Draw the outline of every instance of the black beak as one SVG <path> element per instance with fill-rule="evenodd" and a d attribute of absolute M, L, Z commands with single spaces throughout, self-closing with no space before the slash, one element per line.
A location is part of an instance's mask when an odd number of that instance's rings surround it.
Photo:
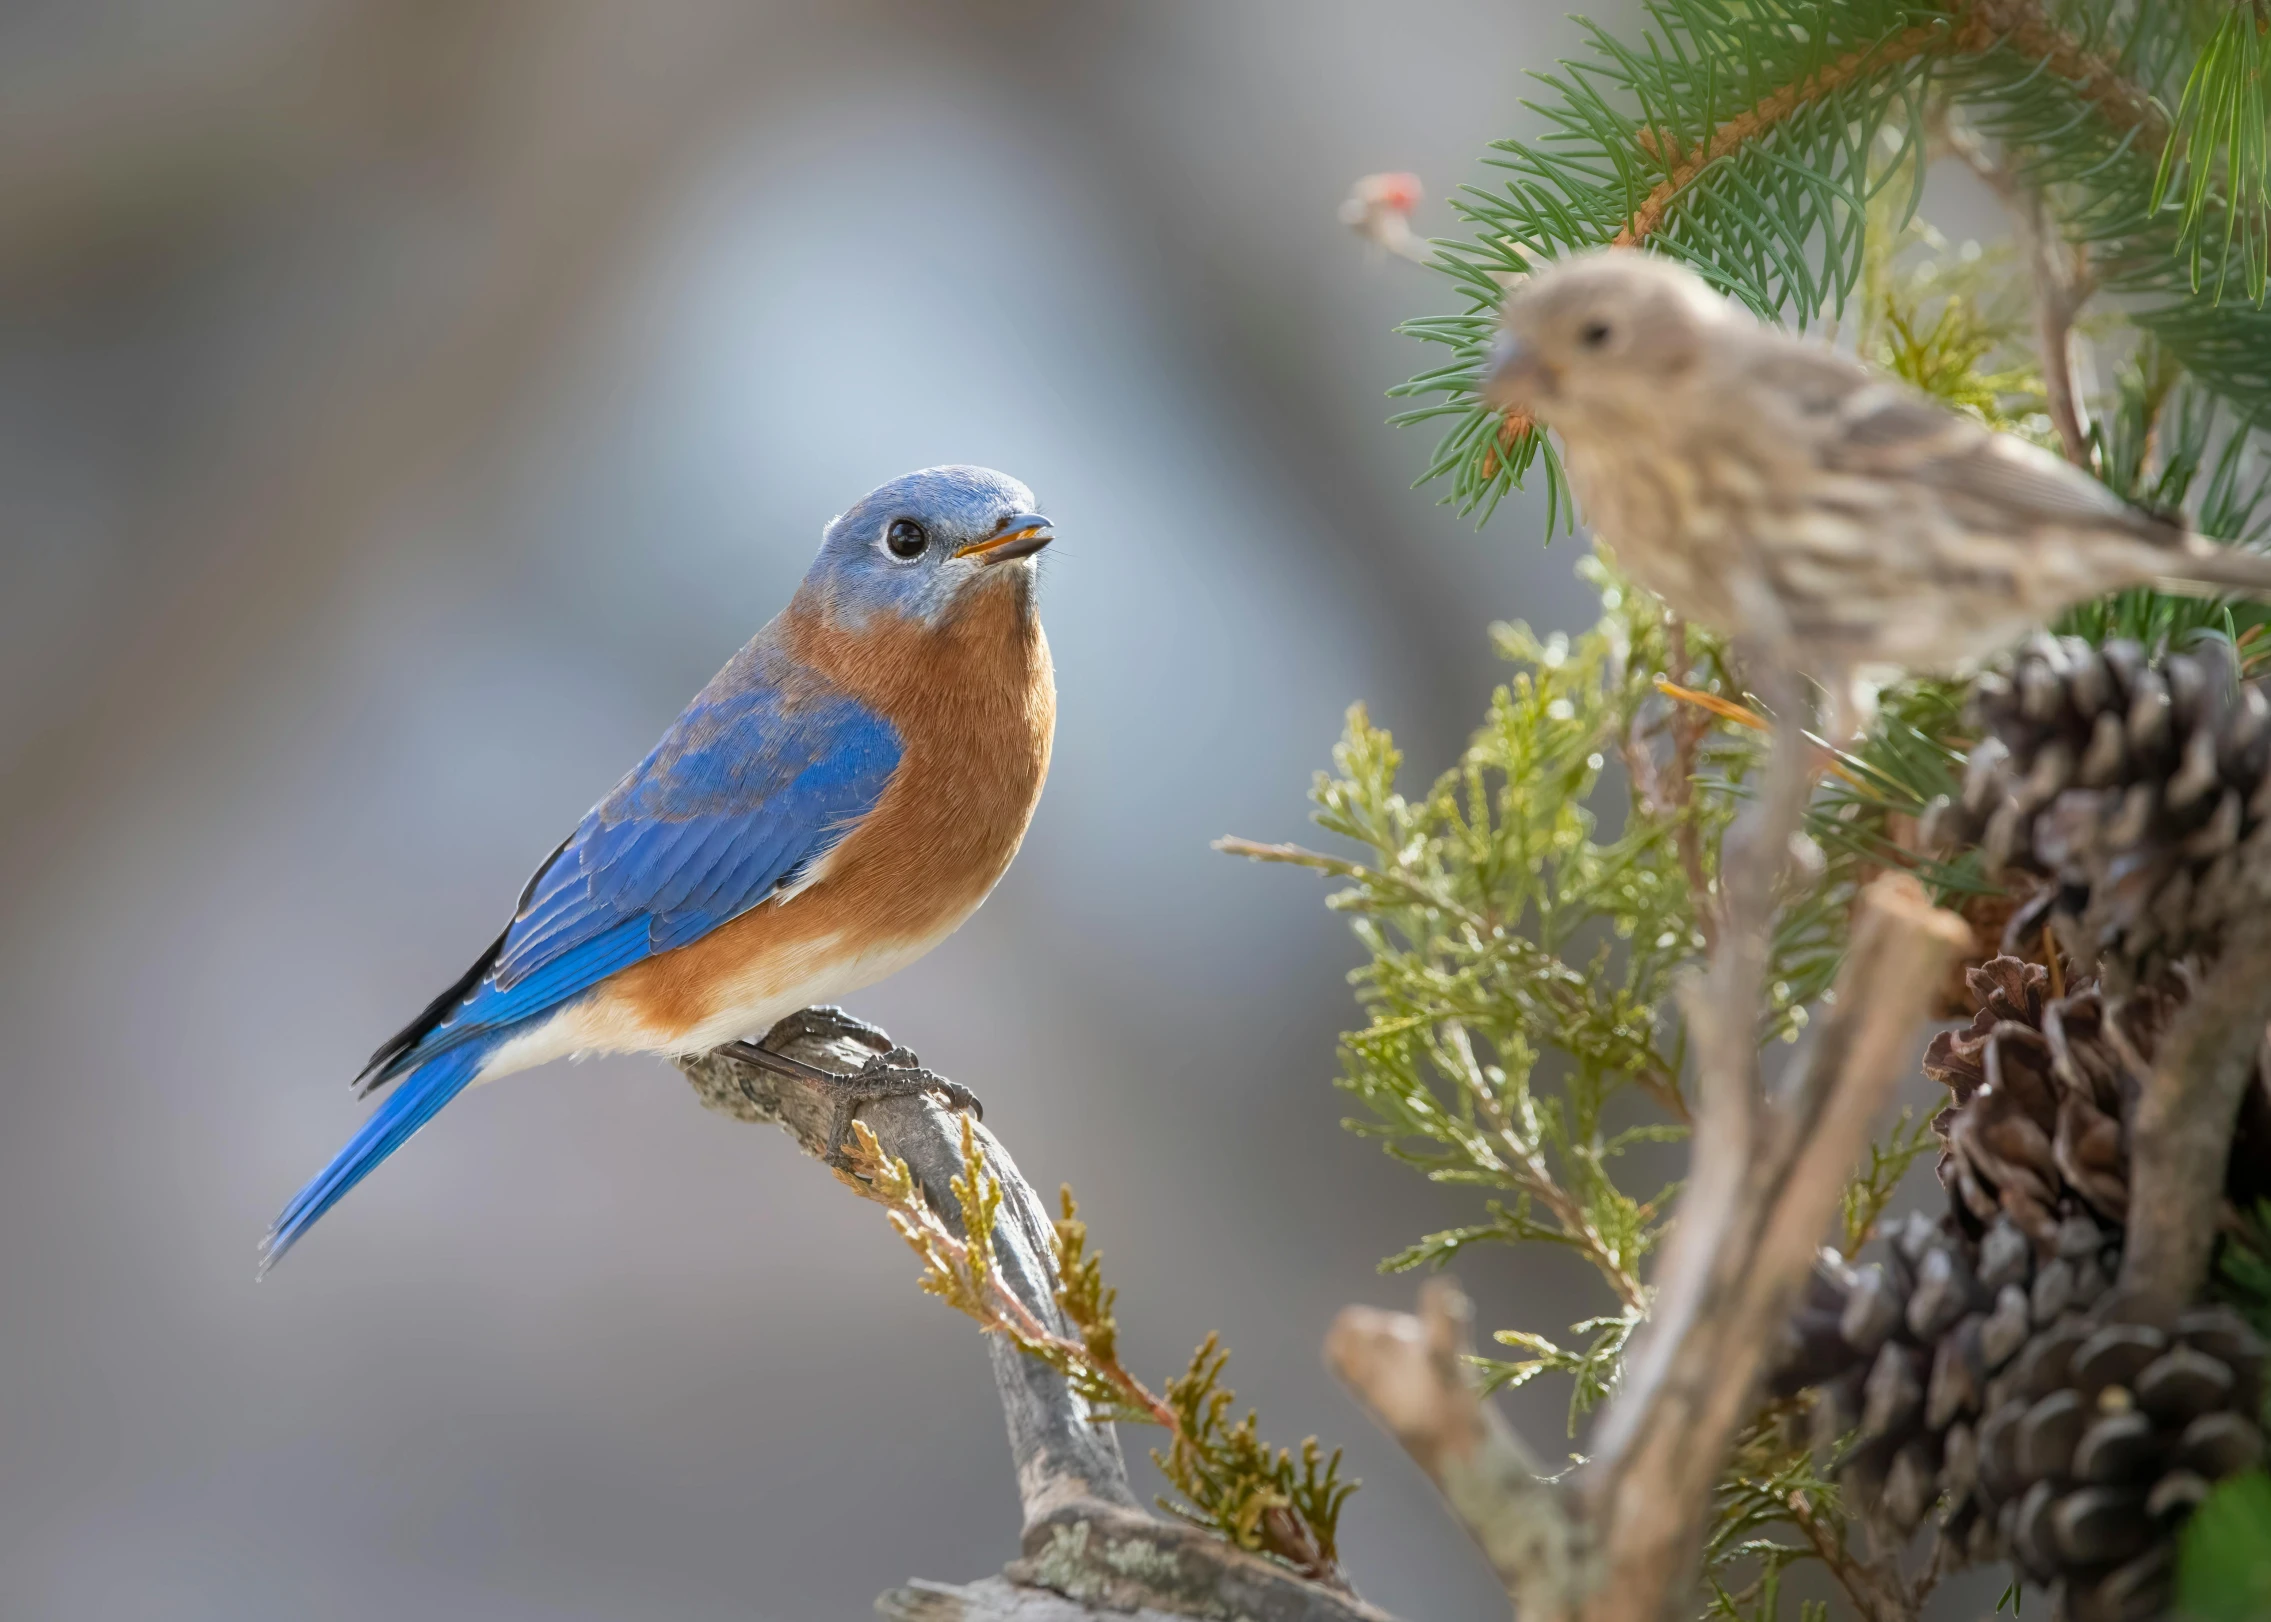
<path fill-rule="evenodd" d="M 953 555 L 957 557 L 973 557 L 989 565 L 1033 555 L 1049 545 L 1054 538 L 1050 521 L 1042 515 L 1019 512 L 1002 521 L 991 537 L 959 547 Z"/>

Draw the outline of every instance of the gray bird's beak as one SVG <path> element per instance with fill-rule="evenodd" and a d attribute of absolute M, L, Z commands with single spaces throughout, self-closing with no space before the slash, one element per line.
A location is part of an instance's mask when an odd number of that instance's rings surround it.
<path fill-rule="evenodd" d="M 958 558 L 974 557 L 989 565 L 1033 555 L 1051 543 L 1054 537 L 1050 520 L 1038 514 L 1020 513 L 1003 520 L 991 537 L 958 547 L 953 555 Z"/>
<path fill-rule="evenodd" d="M 1551 371 L 1533 349 L 1511 333 L 1502 331 L 1493 347 L 1485 367 L 1478 391 L 1486 402 L 1500 409 L 1528 406 L 1542 393 L 1549 390 L 1553 381 Z"/>

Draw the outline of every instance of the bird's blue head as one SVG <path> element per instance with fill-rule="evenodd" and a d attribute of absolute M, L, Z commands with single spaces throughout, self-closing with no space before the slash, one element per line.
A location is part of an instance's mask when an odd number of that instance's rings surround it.
<path fill-rule="evenodd" d="M 878 613 L 936 624 L 981 590 L 1008 588 L 1029 594 L 1034 579 L 1033 557 L 1053 539 L 1048 519 L 1037 514 L 1033 494 L 1018 480 L 984 467 L 957 465 L 922 469 L 879 486 L 829 525 L 800 595 L 817 596 L 837 622 L 855 625 Z"/>

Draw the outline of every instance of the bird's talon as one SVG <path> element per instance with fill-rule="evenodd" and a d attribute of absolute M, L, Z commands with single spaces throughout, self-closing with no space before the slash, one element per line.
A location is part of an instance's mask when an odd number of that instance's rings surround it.
<path fill-rule="evenodd" d="M 832 1166 L 845 1171 L 855 1170 L 842 1150 L 851 1133 L 852 1119 L 862 1104 L 893 1098 L 930 1094 L 941 1098 L 950 1109 L 968 1112 L 982 1122 L 982 1104 L 970 1089 L 920 1065 L 911 1051 L 895 1045 L 888 1052 L 876 1054 L 857 1071 L 832 1077 L 829 1085 L 838 1098 L 823 1159 Z"/>
<path fill-rule="evenodd" d="M 900 1050 L 880 1027 L 860 1019 L 835 1005 L 815 1005 L 794 1012 L 775 1024 L 766 1039 L 768 1045 L 783 1046 L 793 1040 L 847 1041 L 880 1054 Z"/>
<path fill-rule="evenodd" d="M 943 1078 L 937 1078 L 937 1085 L 935 1089 L 951 1109 L 968 1112 L 981 1123 L 984 1118 L 983 1104 L 968 1087 Z"/>

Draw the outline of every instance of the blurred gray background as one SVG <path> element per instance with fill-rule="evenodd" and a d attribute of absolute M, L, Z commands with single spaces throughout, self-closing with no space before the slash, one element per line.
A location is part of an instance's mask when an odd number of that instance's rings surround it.
<path fill-rule="evenodd" d="M 1054 778 L 1018 866 L 956 941 L 856 1006 L 973 1087 L 1037 1184 L 1075 1183 L 1119 1288 L 1134 1363 L 1162 1377 L 1213 1327 L 1272 1438 L 1345 1440 L 1364 1487 L 1345 1519 L 1348 1561 L 1367 1594 L 1413 1618 L 1501 1617 L 1505 1602 L 1421 1480 L 1320 1368 L 1319 1337 L 1343 1301 L 1409 1299 L 1375 1259 L 1467 1210 L 1341 1132 L 1330 1079 L 1355 951 L 1312 879 L 1209 854 L 1214 835 L 1299 836 L 1305 787 L 1355 698 L 1400 732 L 1419 773 L 1444 764 L 1496 677 L 1485 622 L 1584 623 L 1570 543 L 1539 549 L 1540 509 L 1513 505 L 1482 535 L 1410 490 L 1430 436 L 1386 429 L 1384 391 L 1424 358 L 1391 324 L 1449 303 L 1431 277 L 1368 253 L 1333 217 L 1354 175 L 1409 167 L 1427 179 L 1426 232 L 1491 137 L 1529 127 L 1521 73 L 1576 43 L 1558 0 L 905 5 L 593 0 L 20 0 L 0 14 L 0 1419 L 0 1614 L 7 1622 L 850 1619 L 905 1577 L 976 1577 L 1015 1552 L 1016 1504 L 984 1357 L 970 1326 L 919 1295 L 898 1242 L 782 1139 L 707 1115 L 660 1062 L 561 1065 L 466 1097 L 258 1286 L 253 1247 L 280 1202 L 353 1131 L 358 1061 L 484 945 L 531 867 L 794 585 L 830 515 L 908 467 L 980 460 L 1027 479 L 1061 529 L 1044 588 L 1063 701 Z M 1589 1298 L 1552 1261 L 1470 1265 L 1491 1322 L 1565 1323 Z M 1549 1441 L 1562 1395 L 1538 1392 L 1519 1411 Z"/>

